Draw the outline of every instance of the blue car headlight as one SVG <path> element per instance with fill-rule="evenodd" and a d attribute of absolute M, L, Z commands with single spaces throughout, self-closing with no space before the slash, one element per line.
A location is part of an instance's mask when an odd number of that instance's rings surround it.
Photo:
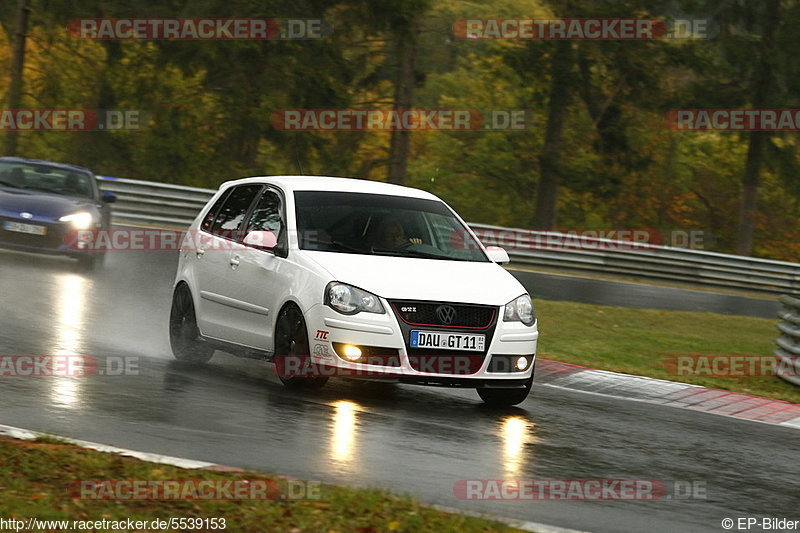
<path fill-rule="evenodd" d="M 82 230 L 91 228 L 94 224 L 94 218 L 92 214 L 88 212 L 82 211 L 63 216 L 59 218 L 59 221 L 69 223 L 75 229 Z"/>

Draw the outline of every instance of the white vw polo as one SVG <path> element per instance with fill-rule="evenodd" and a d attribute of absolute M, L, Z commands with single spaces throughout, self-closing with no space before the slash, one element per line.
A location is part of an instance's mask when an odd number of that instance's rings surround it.
<path fill-rule="evenodd" d="M 532 386 L 538 332 L 535 311 L 529 294 L 499 263 L 508 263 L 508 255 L 500 248 L 484 247 L 465 223 L 444 201 L 425 191 L 377 182 L 333 177 L 281 176 L 248 178 L 225 183 L 202 210 L 183 239 L 175 282 L 169 327 L 172 350 L 178 360 L 205 364 L 217 349 L 237 355 L 269 360 L 285 385 L 320 387 L 332 376 L 417 384 L 475 388 L 486 404 L 515 405 L 525 400 Z"/>

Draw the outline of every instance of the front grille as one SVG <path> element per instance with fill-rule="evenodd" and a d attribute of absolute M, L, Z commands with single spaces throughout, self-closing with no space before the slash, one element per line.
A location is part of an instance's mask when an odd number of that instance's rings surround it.
<path fill-rule="evenodd" d="M 11 245 L 28 246 L 42 248 L 57 248 L 63 244 L 63 236 L 59 227 L 53 225 L 30 221 L 22 219 L 16 219 L 0 217 L 0 243 L 6 243 Z M 47 234 L 43 236 L 10 231 L 3 229 L 6 221 L 19 222 L 29 224 L 42 225 L 47 226 Z"/>
<path fill-rule="evenodd" d="M 405 323 L 414 326 L 480 329 L 485 329 L 491 326 L 495 320 L 496 308 L 489 306 L 462 304 L 454 304 L 443 302 L 427 302 L 394 300 L 390 302 L 397 316 Z"/>
<path fill-rule="evenodd" d="M 471 375 L 477 373 L 483 364 L 485 354 L 481 352 L 449 351 L 443 350 L 433 350 L 426 348 L 407 348 L 408 356 L 411 367 L 416 371 L 439 374 L 462 375 Z"/>
<path fill-rule="evenodd" d="M 427 328 L 442 328 L 449 332 L 482 334 L 486 336 L 485 346 L 487 351 L 492 340 L 497 320 L 496 308 L 491 306 L 459 303 L 401 300 L 391 300 L 390 304 L 398 319 L 405 342 L 410 365 L 416 371 L 436 374 L 466 376 L 478 373 L 484 362 L 487 352 L 422 348 L 414 348 L 409 345 L 412 331 Z M 449 307 L 449 314 L 438 312 L 441 307 Z M 453 319 L 448 321 L 444 318 Z"/>

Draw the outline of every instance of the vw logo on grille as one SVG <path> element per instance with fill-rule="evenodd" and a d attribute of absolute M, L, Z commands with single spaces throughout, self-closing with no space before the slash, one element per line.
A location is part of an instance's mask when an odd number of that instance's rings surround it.
<path fill-rule="evenodd" d="M 27 212 L 21 212 L 19 215 L 20 217 L 25 219 L 29 219 L 33 218 L 33 215 L 31 213 Z"/>
<path fill-rule="evenodd" d="M 436 314 L 440 321 L 444 324 L 452 324 L 456 317 L 456 311 L 454 307 L 447 305 L 441 305 L 436 308 Z"/>

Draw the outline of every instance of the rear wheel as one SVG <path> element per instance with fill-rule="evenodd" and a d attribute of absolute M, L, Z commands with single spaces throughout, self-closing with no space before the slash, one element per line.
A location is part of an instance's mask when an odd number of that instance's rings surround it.
<path fill-rule="evenodd" d="M 275 335 L 275 356 L 287 356 L 310 357 L 310 352 L 306 324 L 301 311 L 292 304 L 283 309 L 277 320 Z M 288 387 L 320 388 L 328 382 L 328 377 L 290 377 L 279 374 L 279 379 Z M 287 368 L 291 365 L 283 365 Z"/>
<path fill-rule="evenodd" d="M 170 343 L 174 357 L 180 361 L 203 364 L 210 360 L 214 352 L 214 348 L 201 340 L 199 330 L 197 326 L 194 307 L 190 291 L 185 284 L 181 284 L 175 291 L 172 304 L 169 325 Z"/>
<path fill-rule="evenodd" d="M 487 405 L 499 407 L 516 405 L 524 401 L 528 396 L 532 386 L 533 377 L 525 383 L 525 388 L 513 389 L 499 389 L 481 388 L 477 389 L 478 395 Z"/>

